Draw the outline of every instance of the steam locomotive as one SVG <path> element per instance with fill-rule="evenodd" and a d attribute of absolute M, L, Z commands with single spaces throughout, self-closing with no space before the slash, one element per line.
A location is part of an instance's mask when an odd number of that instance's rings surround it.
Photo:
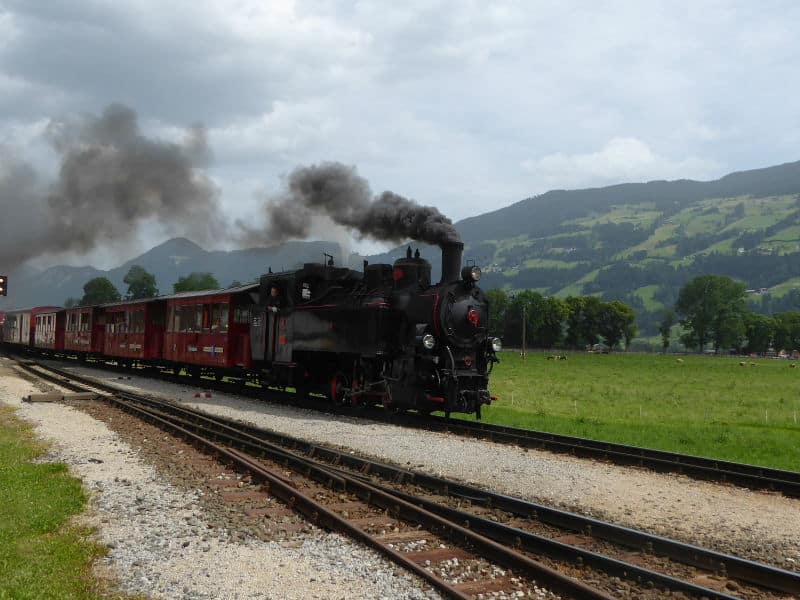
<path fill-rule="evenodd" d="M 307 264 L 300 270 L 262 276 L 258 304 L 251 329 L 251 350 L 254 361 L 268 365 L 277 381 L 290 381 L 301 393 L 327 383 L 330 397 L 336 401 L 357 404 L 379 403 L 390 409 L 413 408 L 425 413 L 437 410 L 480 414 L 482 405 L 492 402 L 487 387 L 490 372 L 500 348 L 500 340 L 488 337 L 488 303 L 484 292 L 476 285 L 481 273 L 476 265 L 460 269 L 463 243 L 450 243 L 442 247 L 442 275 L 440 283 L 431 286 L 431 263 L 408 250 L 406 257 L 392 264 L 365 264 L 363 273 L 329 265 Z M 275 315 L 265 310 L 272 286 L 285 293 L 290 306 Z"/>
<path fill-rule="evenodd" d="M 299 400 L 311 393 L 325 393 L 332 401 L 356 405 L 382 405 L 390 411 L 414 409 L 425 414 L 433 411 L 475 413 L 479 418 L 482 406 L 491 403 L 487 382 L 501 342 L 488 336 L 488 301 L 477 284 L 481 273 L 478 266 L 461 267 L 463 244 L 456 242 L 442 245 L 442 278 L 438 283 L 431 285 L 431 264 L 408 248 L 406 256 L 390 264 L 364 264 L 363 272 L 335 266 L 332 259 L 325 264 L 308 263 L 298 270 L 263 274 L 258 284 L 101 305 L 69 308 L 45 307 L 7 312 L 1 341 L 44 353 L 113 362 L 127 366 L 183 370 L 194 376 L 236 377 L 267 385 L 295 388 Z"/>

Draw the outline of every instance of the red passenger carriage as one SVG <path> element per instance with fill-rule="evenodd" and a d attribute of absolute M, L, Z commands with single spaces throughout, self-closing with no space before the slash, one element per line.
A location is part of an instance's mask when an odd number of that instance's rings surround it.
<path fill-rule="evenodd" d="M 33 328 L 33 324 L 31 321 L 31 309 L 20 309 L 6 312 L 3 327 L 3 342 L 10 344 L 27 346 L 31 343 Z"/>
<path fill-rule="evenodd" d="M 34 323 L 33 346 L 40 349 L 51 350 L 63 350 L 64 346 L 64 312 L 62 308 L 58 307 L 39 307 L 31 310 L 31 318 Z"/>
<path fill-rule="evenodd" d="M 176 363 L 226 369 L 248 368 L 252 366 L 249 335 L 250 308 L 254 301 L 251 295 L 257 293 L 258 283 L 228 289 L 181 293 L 166 297 L 167 309 L 167 330 L 165 337 L 163 359 Z"/>
<path fill-rule="evenodd" d="M 65 320 L 64 351 L 75 352 L 81 355 L 98 355 L 104 353 L 105 321 L 105 313 L 102 307 L 83 306 L 65 309 Z"/>
<path fill-rule="evenodd" d="M 107 356 L 125 360 L 122 362 L 148 362 L 161 360 L 162 354 L 162 347 L 164 336 L 166 303 L 163 298 L 153 298 L 103 305 L 105 324 L 105 333 L 103 341 L 103 353 Z"/>

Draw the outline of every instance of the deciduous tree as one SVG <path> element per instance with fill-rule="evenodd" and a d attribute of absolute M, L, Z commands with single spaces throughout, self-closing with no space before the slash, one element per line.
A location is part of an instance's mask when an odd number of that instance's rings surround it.
<path fill-rule="evenodd" d="M 107 277 L 98 277 L 90 280 L 83 286 L 84 294 L 80 302 L 81 305 L 91 305 L 102 304 L 120 301 L 121 297 L 119 292 Z"/>
<path fill-rule="evenodd" d="M 190 291 L 200 291 L 210 289 L 215 289 L 219 288 L 219 284 L 215 277 L 209 272 L 194 272 L 185 277 L 181 277 L 173 286 L 175 293 Z"/>
<path fill-rule="evenodd" d="M 742 317 L 745 307 L 745 285 L 726 276 L 714 275 L 702 275 L 692 279 L 681 288 L 675 310 L 682 318 L 679 323 L 689 331 L 681 339 L 686 345 L 702 351 L 708 342 L 713 342 L 716 350 L 736 344 L 743 335 Z"/>
<path fill-rule="evenodd" d="M 674 313 L 671 311 L 664 311 L 663 317 L 658 326 L 658 330 L 662 340 L 662 346 L 665 354 L 670 344 L 671 327 L 672 328 L 674 321 Z"/>
<path fill-rule="evenodd" d="M 501 289 L 497 288 L 486 291 L 486 294 L 489 305 L 489 332 L 495 335 L 504 335 L 504 328 L 506 313 L 509 301 L 507 293 Z"/>
<path fill-rule="evenodd" d="M 142 267 L 138 265 L 133 265 L 128 272 L 123 280 L 124 283 L 128 285 L 128 290 L 125 297 L 131 300 L 145 298 L 151 298 L 157 296 L 159 292 L 156 286 L 156 281 L 154 275 L 148 272 Z"/>
<path fill-rule="evenodd" d="M 746 342 L 745 350 L 749 353 L 755 353 L 759 354 L 767 352 L 773 337 L 775 330 L 775 320 L 765 315 L 749 312 L 744 315 L 743 319 Z"/>
<path fill-rule="evenodd" d="M 794 311 L 788 311 L 774 316 L 774 346 L 776 350 L 785 350 L 787 351 L 800 350 L 800 312 Z"/>

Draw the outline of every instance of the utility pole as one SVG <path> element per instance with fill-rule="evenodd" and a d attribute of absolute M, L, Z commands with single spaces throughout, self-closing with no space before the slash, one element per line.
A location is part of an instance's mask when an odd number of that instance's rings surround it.
<path fill-rule="evenodd" d="M 523 305 L 522 310 L 522 351 L 521 356 L 523 362 L 526 357 L 526 307 L 527 306 Z"/>

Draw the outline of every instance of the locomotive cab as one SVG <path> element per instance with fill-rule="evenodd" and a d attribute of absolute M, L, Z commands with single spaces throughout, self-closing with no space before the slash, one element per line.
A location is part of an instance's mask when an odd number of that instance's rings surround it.
<path fill-rule="evenodd" d="M 406 257 L 396 260 L 393 266 L 392 275 L 395 290 L 400 290 L 411 287 L 416 287 L 419 289 L 425 289 L 430 287 L 431 279 L 431 264 L 426 260 L 420 257 L 419 249 L 413 257 L 410 245 L 407 249 Z"/>

